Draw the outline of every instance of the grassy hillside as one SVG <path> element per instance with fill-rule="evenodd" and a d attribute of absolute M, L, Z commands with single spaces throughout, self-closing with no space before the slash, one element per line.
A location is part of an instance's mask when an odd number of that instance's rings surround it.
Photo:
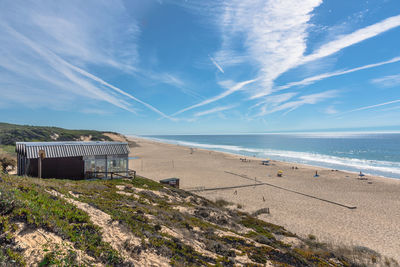
<path fill-rule="evenodd" d="M 0 123 L 0 145 L 15 145 L 15 142 L 22 141 L 72 141 L 79 140 L 82 136 L 89 137 L 94 141 L 101 140 L 112 141 L 109 137 L 105 136 L 103 132 L 91 130 L 70 130 L 61 128 L 53 127 L 30 126 L 24 125 L 19 125 L 4 123 Z"/>
<path fill-rule="evenodd" d="M 316 242 L 312 236 L 307 240 L 303 240 L 279 226 L 265 222 L 240 211 L 225 201 L 219 201 L 215 203 L 182 190 L 166 187 L 150 180 L 140 177 L 134 180 L 113 180 L 79 181 L 27 178 L 4 175 L 0 183 L 0 265 L 21 265 L 96 266 L 106 265 L 117 266 L 169 266 L 263 266 L 267 263 L 277 266 L 365 266 L 379 263 L 396 266 L 394 262 L 366 248 L 334 249 L 327 245 Z"/>

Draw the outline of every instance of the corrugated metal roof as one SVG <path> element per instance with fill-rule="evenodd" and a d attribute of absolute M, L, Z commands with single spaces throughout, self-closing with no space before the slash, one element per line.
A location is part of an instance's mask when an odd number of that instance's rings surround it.
<path fill-rule="evenodd" d="M 65 142 L 16 142 L 16 152 L 19 154 L 28 158 L 39 158 L 39 151 L 44 149 L 46 158 L 72 157 L 81 156 L 109 155 L 116 155 L 129 154 L 130 149 L 129 148 L 128 143 L 122 142 L 106 142 L 102 141 L 82 142 L 67 141 Z"/>

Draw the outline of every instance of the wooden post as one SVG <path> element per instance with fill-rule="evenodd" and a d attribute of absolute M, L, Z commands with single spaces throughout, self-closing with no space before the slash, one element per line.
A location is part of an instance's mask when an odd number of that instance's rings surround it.
<path fill-rule="evenodd" d="M 38 159 L 38 178 L 42 178 L 42 159 L 40 156 Z"/>
<path fill-rule="evenodd" d="M 43 150 L 39 150 L 38 157 L 39 155 L 38 162 L 38 177 L 41 178 L 42 178 L 42 160 L 45 158 L 46 154 L 45 156 L 45 151 Z"/>

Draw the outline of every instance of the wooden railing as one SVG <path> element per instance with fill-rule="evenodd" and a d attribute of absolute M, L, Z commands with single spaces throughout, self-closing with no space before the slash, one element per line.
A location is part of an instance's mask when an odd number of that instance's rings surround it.
<path fill-rule="evenodd" d="M 134 170 L 130 170 L 126 171 L 114 171 L 106 172 L 92 171 L 88 171 L 85 173 L 85 177 L 88 178 L 100 178 L 99 175 L 104 174 L 104 178 L 106 177 L 112 179 L 116 178 L 120 178 L 135 179 L 136 177 L 136 171 Z"/>

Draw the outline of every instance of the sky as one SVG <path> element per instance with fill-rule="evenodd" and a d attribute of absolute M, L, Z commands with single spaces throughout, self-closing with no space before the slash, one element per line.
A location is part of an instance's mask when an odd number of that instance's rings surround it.
<path fill-rule="evenodd" d="M 174 134 L 214 134 L 328 130 L 342 129 L 385 130 L 400 131 L 400 0 L 245 0 L 174 0 L 88 0 L 84 1 L 20 0 L 0 0 L 0 121 L 20 124 L 54 126 L 76 129 L 108 130 L 133 135 Z"/>

